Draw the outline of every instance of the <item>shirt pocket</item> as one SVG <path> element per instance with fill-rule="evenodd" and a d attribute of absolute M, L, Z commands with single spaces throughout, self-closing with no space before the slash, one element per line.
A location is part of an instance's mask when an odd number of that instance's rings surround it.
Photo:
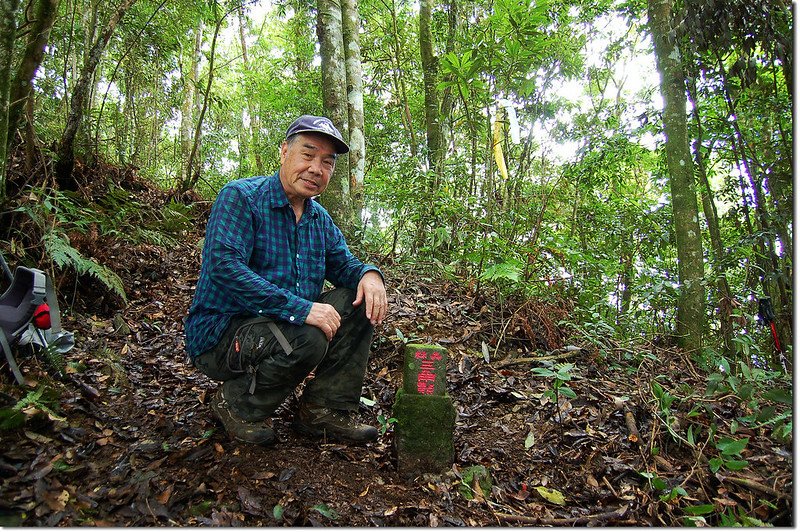
<path fill-rule="evenodd" d="M 320 284 L 324 281 L 326 268 L 326 256 L 325 249 L 322 242 L 316 242 L 312 241 L 304 250 L 300 250 L 300 255 L 301 275 L 313 285 Z"/>

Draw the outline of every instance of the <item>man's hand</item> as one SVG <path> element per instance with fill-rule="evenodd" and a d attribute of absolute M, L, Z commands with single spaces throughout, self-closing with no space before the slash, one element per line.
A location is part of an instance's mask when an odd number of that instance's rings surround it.
<path fill-rule="evenodd" d="M 309 313 L 305 319 L 305 323 L 318 327 L 326 336 L 329 342 L 331 341 L 341 324 L 341 318 L 339 314 L 332 305 L 324 303 L 314 302 Z"/>
<path fill-rule="evenodd" d="M 387 313 L 388 304 L 386 290 L 381 276 L 378 272 L 371 270 L 366 273 L 361 279 L 357 288 L 357 294 L 352 306 L 357 306 L 364 302 L 366 315 L 373 325 L 377 325 L 381 324 Z"/>

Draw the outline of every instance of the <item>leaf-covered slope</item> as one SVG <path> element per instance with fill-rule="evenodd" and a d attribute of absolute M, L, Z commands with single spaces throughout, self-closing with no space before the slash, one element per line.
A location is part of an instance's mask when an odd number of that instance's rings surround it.
<path fill-rule="evenodd" d="M 308 440 L 289 429 L 297 397 L 289 398 L 274 419 L 279 443 L 263 449 L 229 440 L 215 421 L 207 404 L 217 385 L 184 362 L 182 320 L 190 301 L 199 266 L 198 234 L 174 248 L 145 254 L 133 247 L 123 259 L 138 266 L 120 272 L 131 297 L 129 307 L 109 316 L 76 309 L 65 324 L 77 333 L 77 347 L 67 355 L 67 377 L 53 381 L 43 363 L 26 357 L 22 367 L 32 383 L 28 390 L 13 386 L 4 373 L 0 400 L 24 425 L 3 429 L 0 453 L 0 518 L 4 525 L 71 526 L 233 525 L 237 526 L 328 525 L 354 526 L 519 525 L 683 525 L 701 518 L 709 524 L 789 524 L 793 520 L 791 446 L 770 438 L 771 424 L 752 429 L 736 419 L 750 414 L 746 402 L 730 391 L 705 395 L 709 383 L 678 350 L 646 344 L 630 349 L 573 340 L 578 349 L 564 349 L 568 336 L 555 325 L 570 309 L 558 305 L 497 303 L 490 295 L 478 295 L 451 282 L 424 280 L 400 270 L 388 271 L 391 314 L 374 341 L 360 415 L 366 423 L 389 418 L 395 392 L 400 385 L 403 341 L 438 342 L 451 352 L 447 389 L 459 413 L 455 434 L 456 461 L 448 473 L 405 482 L 396 474 L 392 454 L 392 426 L 373 444 L 357 447 Z M 527 360 L 548 353 L 553 373 L 530 371 L 543 363 Z M 717 459 L 730 462 L 711 470 Z"/>

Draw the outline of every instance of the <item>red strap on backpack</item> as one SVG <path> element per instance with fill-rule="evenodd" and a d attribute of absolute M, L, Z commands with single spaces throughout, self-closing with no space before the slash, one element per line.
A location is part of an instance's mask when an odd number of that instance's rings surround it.
<path fill-rule="evenodd" d="M 51 327 L 50 306 L 46 303 L 41 303 L 35 310 L 33 316 L 33 322 L 36 327 L 43 330 L 50 329 Z"/>

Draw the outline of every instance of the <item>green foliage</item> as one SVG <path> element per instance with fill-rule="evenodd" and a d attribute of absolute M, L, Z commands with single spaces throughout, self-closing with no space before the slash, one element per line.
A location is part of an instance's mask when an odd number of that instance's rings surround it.
<path fill-rule="evenodd" d="M 326 504 L 323 503 L 315 505 L 310 509 L 317 511 L 322 515 L 332 520 L 336 520 L 339 518 L 339 514 L 334 510 Z"/>
<path fill-rule="evenodd" d="M 671 486 L 663 479 L 654 473 L 646 472 L 639 472 L 639 474 L 647 480 L 650 488 L 659 493 L 659 501 L 666 502 L 678 501 L 680 497 L 684 497 L 688 495 L 684 488 L 677 486 Z"/>
<path fill-rule="evenodd" d="M 377 416 L 377 420 L 380 426 L 380 434 L 382 435 L 386 433 L 390 426 L 391 426 L 399 421 L 394 417 L 390 417 L 387 419 L 385 415 L 381 414 Z"/>
<path fill-rule="evenodd" d="M 739 439 L 735 439 L 727 437 L 722 437 L 715 444 L 716 448 L 719 452 L 719 456 L 709 459 L 709 467 L 714 474 L 723 466 L 728 470 L 737 471 L 743 469 L 749 465 L 748 461 L 740 459 L 741 452 L 744 450 L 749 442 L 749 437 Z"/>
<path fill-rule="evenodd" d="M 480 274 L 479 279 L 495 282 L 502 280 L 506 280 L 512 283 L 516 283 L 520 281 L 523 271 L 523 266 L 521 262 L 516 261 L 495 264 L 487 268 Z"/>
<path fill-rule="evenodd" d="M 67 235 L 54 232 L 45 233 L 42 239 L 46 252 L 56 265 L 62 268 L 72 268 L 79 274 L 87 274 L 96 278 L 120 297 L 123 301 L 127 301 L 127 299 L 122 280 L 110 269 L 82 256 L 80 252 L 71 246 Z"/>
<path fill-rule="evenodd" d="M 279 504 L 276 504 L 273 508 L 273 516 L 276 520 L 280 520 L 283 518 L 284 510 L 283 506 Z"/>
<path fill-rule="evenodd" d="M 576 368 L 573 363 L 554 363 L 551 361 L 543 361 L 542 363 L 545 367 L 534 368 L 530 371 L 535 375 L 553 379 L 552 388 L 545 393 L 546 396 L 557 402 L 558 395 L 561 394 L 573 399 L 576 398 L 576 394 L 569 387 L 563 385 L 568 381 L 572 380 L 574 376 L 571 372 Z"/>
<path fill-rule="evenodd" d="M 54 390 L 39 385 L 36 390 L 28 391 L 26 395 L 16 403 L 13 407 L 0 409 L 0 430 L 11 430 L 23 426 L 29 416 L 35 415 L 39 413 L 43 413 L 52 419 L 64 421 L 64 418 L 55 413 L 58 407 L 58 397 Z"/>
<path fill-rule="evenodd" d="M 772 430 L 772 437 L 779 441 L 786 442 L 791 441 L 793 425 L 793 398 L 791 377 L 782 372 L 750 366 L 741 361 L 732 368 L 739 371 L 733 372 L 730 364 L 726 358 L 718 358 L 716 366 L 720 369 L 709 374 L 705 395 L 710 398 L 722 394 L 734 394 L 742 403 L 746 404 L 750 414 L 738 417 L 736 422 L 754 429 L 768 427 Z"/>
<path fill-rule="evenodd" d="M 87 257 L 72 244 L 69 234 L 76 233 L 83 235 L 97 234 L 133 245 L 143 243 L 166 247 L 175 245 L 179 236 L 193 226 L 192 207 L 172 201 L 157 209 L 144 204 L 131 193 L 109 182 L 107 193 L 94 202 L 80 199 L 75 193 L 33 189 L 28 200 L 14 210 L 24 215 L 34 224 L 41 236 L 41 241 L 46 257 L 60 268 L 71 268 L 79 275 L 87 275 L 95 278 L 123 300 L 128 301 L 121 278 L 109 267 Z"/>
<path fill-rule="evenodd" d="M 462 469 L 460 473 L 460 482 L 458 486 L 459 493 L 467 500 L 473 500 L 477 494 L 477 490 L 480 489 L 482 498 L 491 493 L 492 483 L 491 475 L 488 469 L 482 465 L 474 465 Z"/>
<path fill-rule="evenodd" d="M 553 361 L 543 361 L 542 363 L 545 367 L 532 368 L 531 372 L 535 375 L 543 377 L 547 379 L 552 379 L 551 388 L 545 391 L 544 396 L 552 401 L 557 412 L 559 423 L 561 423 L 561 410 L 559 406 L 559 395 L 572 399 L 576 399 L 577 395 L 566 383 L 576 377 L 571 373 L 575 368 L 574 363 L 553 363 Z"/>
<path fill-rule="evenodd" d="M 683 440 L 682 436 L 677 433 L 675 428 L 675 416 L 672 409 L 673 404 L 678 398 L 667 390 L 656 380 L 652 380 L 650 384 L 652 394 L 657 403 L 659 414 L 659 418 L 670 434 L 676 441 Z M 695 437 L 691 434 L 690 438 Z"/>
<path fill-rule="evenodd" d="M 25 424 L 26 418 L 24 414 L 15 408 L 0 408 L 0 430 L 12 430 L 20 427 Z"/>
<path fill-rule="evenodd" d="M 772 526 L 759 519 L 746 515 L 744 509 L 738 506 L 735 510 L 730 508 L 720 515 L 720 521 L 719 526 L 724 527 L 746 527 L 750 528 L 755 527 L 767 527 Z"/>
<path fill-rule="evenodd" d="M 51 344 L 46 346 L 40 350 L 40 354 L 42 355 L 53 370 L 60 374 L 65 370 L 66 364 L 62 353 L 57 350 L 56 346 Z"/>

